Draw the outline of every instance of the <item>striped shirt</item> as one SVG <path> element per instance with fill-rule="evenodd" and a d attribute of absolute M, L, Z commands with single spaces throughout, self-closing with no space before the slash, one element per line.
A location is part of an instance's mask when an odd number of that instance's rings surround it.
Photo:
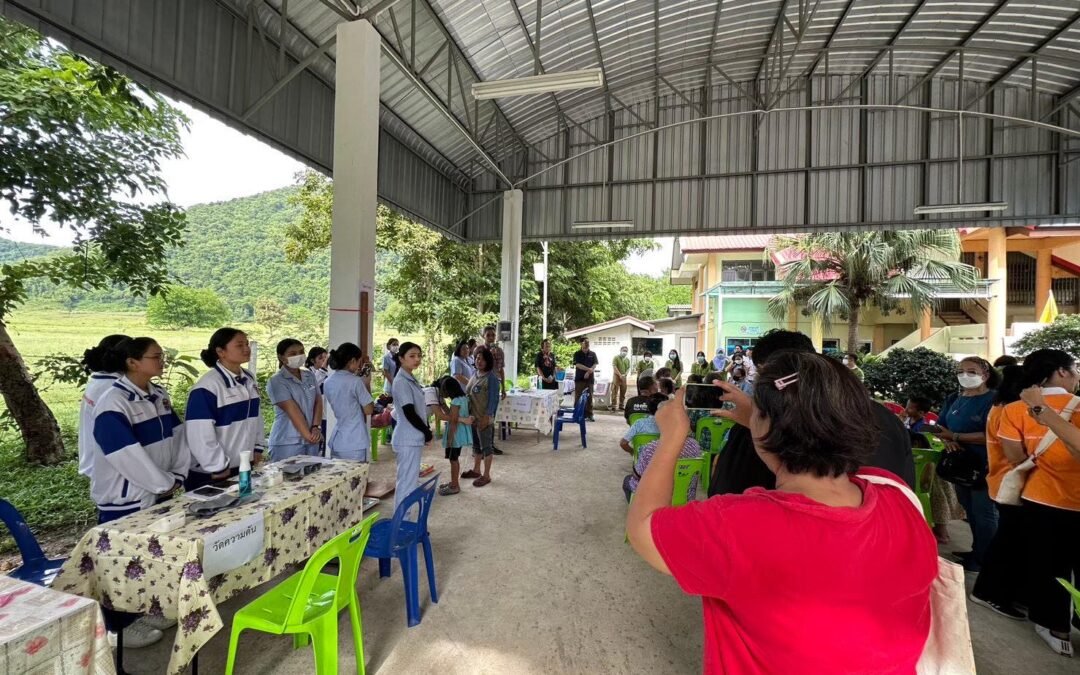
<path fill-rule="evenodd" d="M 151 383 L 149 392 L 140 389 L 125 377 L 121 377 L 96 403 L 94 409 L 93 435 L 98 447 L 91 475 L 91 497 L 101 511 L 122 511 L 153 506 L 157 496 L 169 492 L 178 480 L 183 480 L 187 474 L 190 457 L 184 446 L 182 421 L 172 408 L 167 391 Z"/>
<path fill-rule="evenodd" d="M 86 476 L 91 477 L 94 458 L 99 447 L 94 438 L 93 431 L 94 410 L 96 403 L 119 379 L 119 375 L 108 373 L 96 372 L 91 374 L 80 404 L 80 418 L 78 434 L 79 473 Z"/>
<path fill-rule="evenodd" d="M 200 378 L 189 393 L 186 411 L 185 435 L 188 448 L 192 456 L 192 470 L 204 473 L 219 473 L 227 468 L 238 467 L 240 452 L 250 450 L 261 453 L 265 448 L 264 428 L 259 406 L 259 392 L 256 379 L 249 371 L 242 369 L 240 375 L 234 375 L 219 363 Z"/>

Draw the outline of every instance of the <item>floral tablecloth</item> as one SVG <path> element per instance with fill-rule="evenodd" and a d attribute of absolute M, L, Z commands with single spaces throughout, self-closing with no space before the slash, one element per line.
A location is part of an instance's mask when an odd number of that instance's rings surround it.
<path fill-rule="evenodd" d="M 593 401 L 594 407 L 600 407 L 608 405 L 608 396 L 610 388 L 610 381 L 597 380 L 594 384 L 593 389 Z M 568 378 L 562 382 L 562 394 L 571 395 L 575 393 L 575 384 L 572 379 Z"/>
<path fill-rule="evenodd" d="M 528 428 L 534 429 L 546 435 L 550 434 L 553 426 L 552 419 L 559 407 L 562 395 L 558 390 L 534 390 L 522 392 L 508 393 L 505 399 L 501 401 L 494 421 L 509 423 Z"/>
<path fill-rule="evenodd" d="M 285 571 L 293 571 L 323 543 L 361 520 L 369 465 L 350 461 L 328 461 L 320 470 L 295 482 L 286 482 L 267 488 L 259 499 L 202 520 L 190 518 L 184 526 L 164 534 L 152 532 L 149 526 L 167 514 L 185 508 L 190 501 L 183 497 L 90 530 L 78 544 L 54 583 L 54 588 L 97 600 L 107 609 L 178 619 L 179 623 L 168 668 L 170 674 L 179 673 L 205 643 L 224 626 L 216 605 L 235 595 L 266 582 Z M 262 510 L 264 517 L 263 553 L 247 564 L 206 579 L 202 568 L 204 536 L 249 517 Z"/>
<path fill-rule="evenodd" d="M 67 594 L 0 575 L 0 673 L 6 674 L 103 675 L 115 673 L 113 654 L 108 644 L 105 627 L 98 603 L 92 600 Z"/>

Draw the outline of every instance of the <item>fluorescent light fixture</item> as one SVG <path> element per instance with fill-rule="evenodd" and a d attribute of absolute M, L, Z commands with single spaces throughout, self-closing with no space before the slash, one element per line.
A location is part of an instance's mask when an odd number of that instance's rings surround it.
<path fill-rule="evenodd" d="M 631 229 L 636 225 L 631 221 L 579 221 L 572 224 L 571 229 L 578 230 L 605 229 Z"/>
<path fill-rule="evenodd" d="M 992 211 L 996 212 L 1003 211 L 1008 208 L 1008 202 L 985 202 L 983 203 L 969 203 L 934 205 L 928 205 L 915 207 L 914 211 L 914 215 L 944 214 Z"/>
<path fill-rule="evenodd" d="M 471 89 L 474 99 L 481 100 L 549 93 L 559 91 L 602 87 L 604 83 L 602 71 L 598 69 L 588 69 L 577 71 L 554 73 L 512 79 L 480 82 L 473 83 Z"/>

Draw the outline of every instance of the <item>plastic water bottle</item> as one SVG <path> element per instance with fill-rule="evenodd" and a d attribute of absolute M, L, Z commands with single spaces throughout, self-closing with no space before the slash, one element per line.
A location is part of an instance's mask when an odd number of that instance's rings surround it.
<path fill-rule="evenodd" d="M 239 479 L 239 496 L 243 497 L 252 493 L 251 480 L 251 451 L 242 451 L 240 454 Z"/>

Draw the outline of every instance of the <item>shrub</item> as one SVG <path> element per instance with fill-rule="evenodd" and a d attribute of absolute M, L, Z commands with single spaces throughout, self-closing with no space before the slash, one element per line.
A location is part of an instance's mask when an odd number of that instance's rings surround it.
<path fill-rule="evenodd" d="M 1026 355 L 1038 349 L 1057 349 L 1075 355 L 1080 354 L 1080 315 L 1074 314 L 1058 315 L 1053 323 L 1029 333 L 1015 343 L 1014 348 L 1019 355 Z"/>
<path fill-rule="evenodd" d="M 866 386 L 876 398 L 904 403 L 909 396 L 923 396 L 932 401 L 935 406 L 940 405 L 947 396 L 957 390 L 955 362 L 947 356 L 920 346 L 914 350 L 894 349 L 883 358 L 868 360 L 863 365 Z"/>

